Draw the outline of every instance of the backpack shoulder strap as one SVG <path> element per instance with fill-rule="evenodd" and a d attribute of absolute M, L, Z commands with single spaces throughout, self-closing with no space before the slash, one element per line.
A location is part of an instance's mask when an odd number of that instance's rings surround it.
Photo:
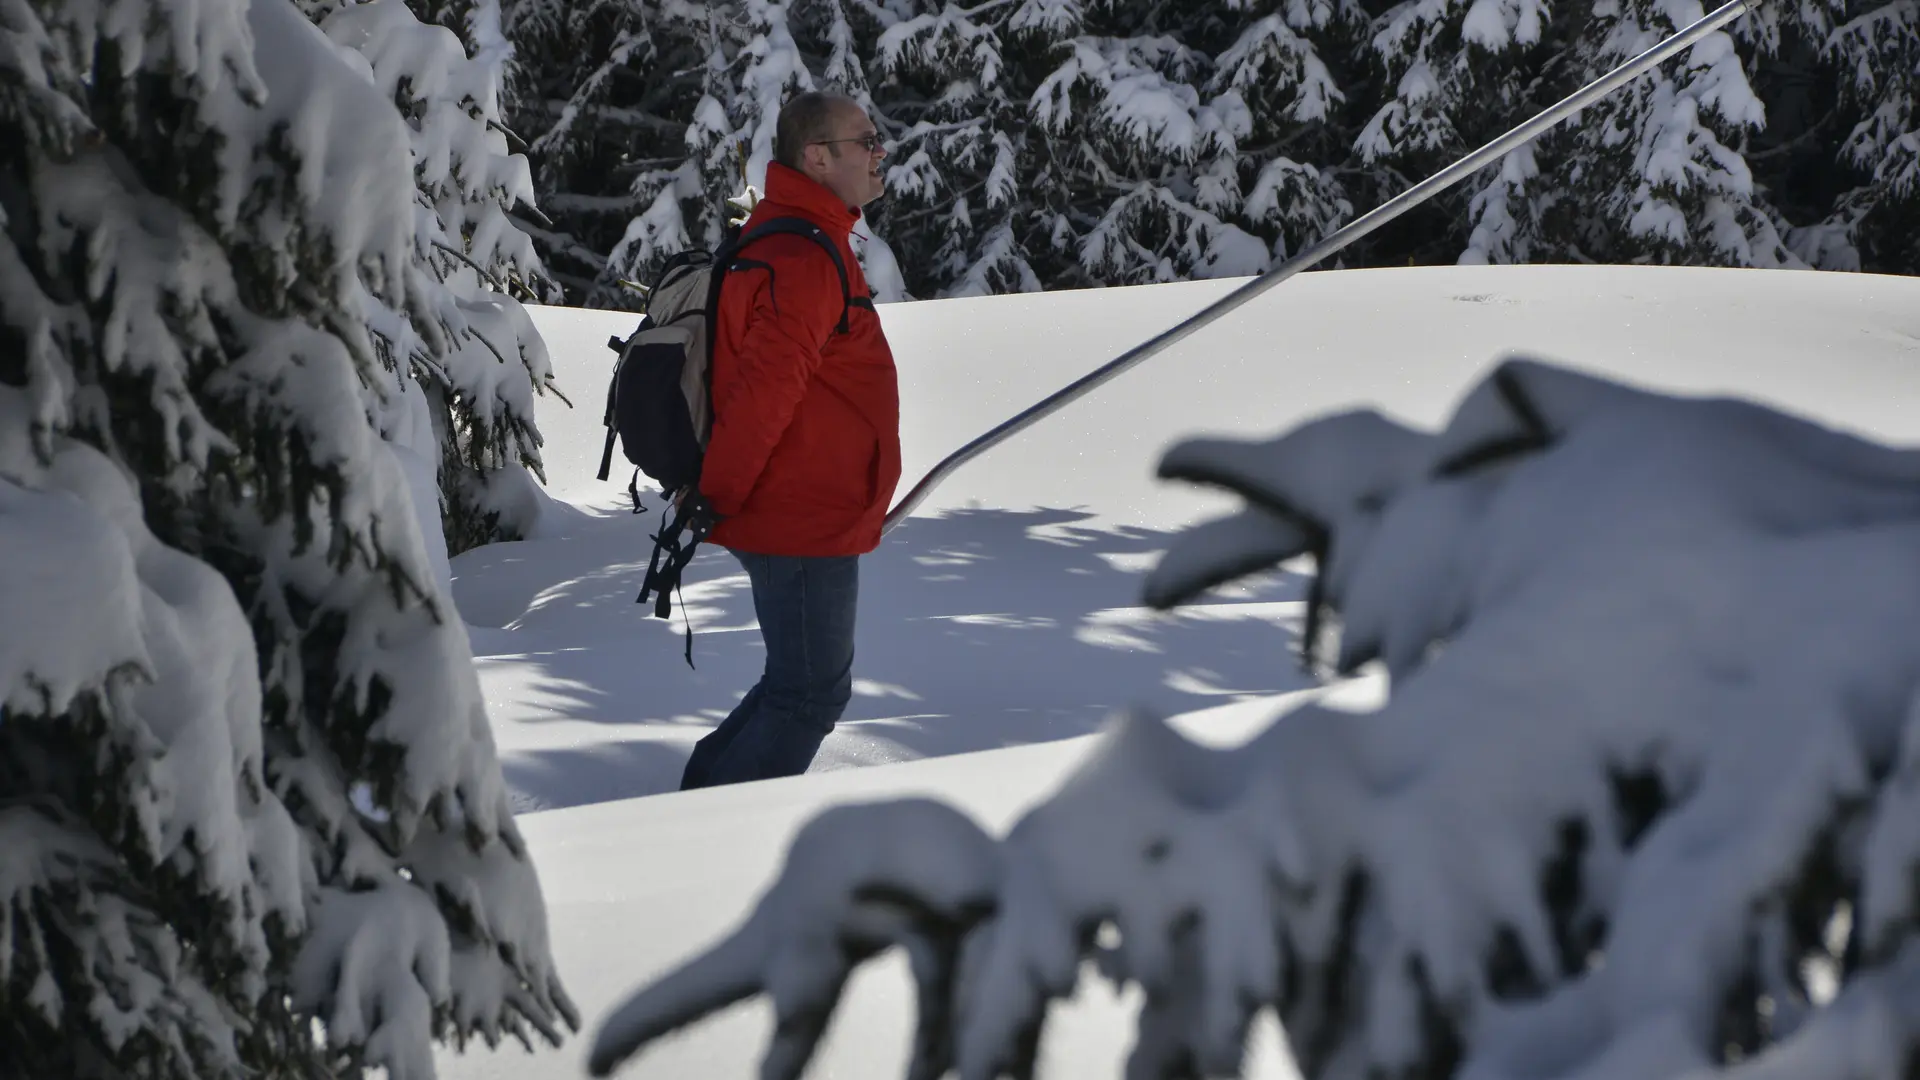
<path fill-rule="evenodd" d="M 633 339 L 611 336 L 606 344 L 615 353 L 614 378 L 609 380 L 609 384 L 603 422 L 607 430 L 603 453 L 596 476 L 598 480 L 605 481 L 609 478 L 615 444 L 618 437 L 618 428 L 616 422 L 616 408 L 619 370 L 625 358 L 627 344 Z M 650 325 L 644 314 L 632 336 L 636 336 Z"/>
<path fill-rule="evenodd" d="M 843 309 L 836 332 L 848 333 L 850 309 L 857 304 L 871 309 L 872 303 L 869 297 L 855 298 L 851 296 L 849 273 L 838 247 L 819 225 L 807 219 L 790 216 L 770 219 L 745 232 L 731 248 L 729 254 L 737 253 L 755 241 L 773 235 L 796 235 L 808 238 L 828 254 L 839 276 L 843 298 Z"/>

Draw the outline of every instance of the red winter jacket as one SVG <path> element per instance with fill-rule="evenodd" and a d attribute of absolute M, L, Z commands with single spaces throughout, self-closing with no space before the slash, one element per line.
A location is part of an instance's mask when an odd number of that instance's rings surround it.
<path fill-rule="evenodd" d="M 771 555 L 820 556 L 863 554 L 874 549 L 901 470 L 897 376 L 892 355 L 872 306 L 856 306 L 847 311 L 849 332 L 836 333 L 843 312 L 843 288 L 830 258 L 814 241 L 802 236 L 776 235 L 755 242 L 740 255 L 772 270 L 747 265 L 726 274 L 719 301 L 712 361 L 713 424 L 702 467 L 700 489 L 722 520 L 712 533 L 711 542 L 733 549 Z M 821 226 L 840 248 L 853 298 L 871 295 L 847 239 L 860 211 L 846 207 L 831 191 L 795 170 L 774 162 L 768 166 L 766 197 L 754 208 L 746 229 L 776 217 L 801 216 Z"/>

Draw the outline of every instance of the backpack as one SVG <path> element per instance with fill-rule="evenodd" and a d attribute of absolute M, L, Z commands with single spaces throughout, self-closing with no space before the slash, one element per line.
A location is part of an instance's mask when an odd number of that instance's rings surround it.
<path fill-rule="evenodd" d="M 659 485 L 676 512 L 656 536 L 653 555 L 637 603 L 658 592 L 654 616 L 670 617 L 670 593 L 679 587 L 681 574 L 712 527 L 711 515 L 687 513 L 696 499 L 704 451 L 712 430 L 711 365 L 720 290 L 727 272 L 747 268 L 773 270 L 769 264 L 740 255 L 750 244 L 771 235 L 790 234 L 809 238 L 831 257 L 842 284 L 843 308 L 835 333 L 846 334 L 852 306 L 872 306 L 870 297 L 852 297 L 847 269 L 836 243 L 816 224 L 803 218 L 785 217 L 765 221 L 715 251 L 691 250 L 675 254 L 660 268 L 648 293 L 646 314 L 629 338 L 609 338 L 608 345 L 617 355 L 608 390 L 604 421 L 608 430 L 597 479 L 608 480 L 616 439 L 635 471 L 628 488 L 635 514 L 643 513 L 637 481 L 642 472 Z M 691 667 L 691 629 L 688 625 L 686 659 Z"/>

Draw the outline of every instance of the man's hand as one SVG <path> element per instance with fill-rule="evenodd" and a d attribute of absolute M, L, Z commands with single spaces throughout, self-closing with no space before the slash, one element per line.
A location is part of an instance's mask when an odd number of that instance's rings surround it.
<path fill-rule="evenodd" d="M 714 509 L 697 487 L 691 485 L 674 494 L 673 501 L 677 517 L 684 523 L 686 528 L 696 539 L 704 539 L 723 518 Z"/>

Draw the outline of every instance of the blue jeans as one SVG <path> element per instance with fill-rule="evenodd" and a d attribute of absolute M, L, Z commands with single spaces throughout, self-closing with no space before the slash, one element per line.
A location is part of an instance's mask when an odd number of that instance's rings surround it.
<path fill-rule="evenodd" d="M 800 557 L 733 552 L 748 572 L 756 614 L 767 651 L 763 675 L 720 726 L 697 743 L 683 773 L 682 790 L 804 773 L 826 735 L 831 731 L 850 700 L 858 587 L 858 556 Z"/>

